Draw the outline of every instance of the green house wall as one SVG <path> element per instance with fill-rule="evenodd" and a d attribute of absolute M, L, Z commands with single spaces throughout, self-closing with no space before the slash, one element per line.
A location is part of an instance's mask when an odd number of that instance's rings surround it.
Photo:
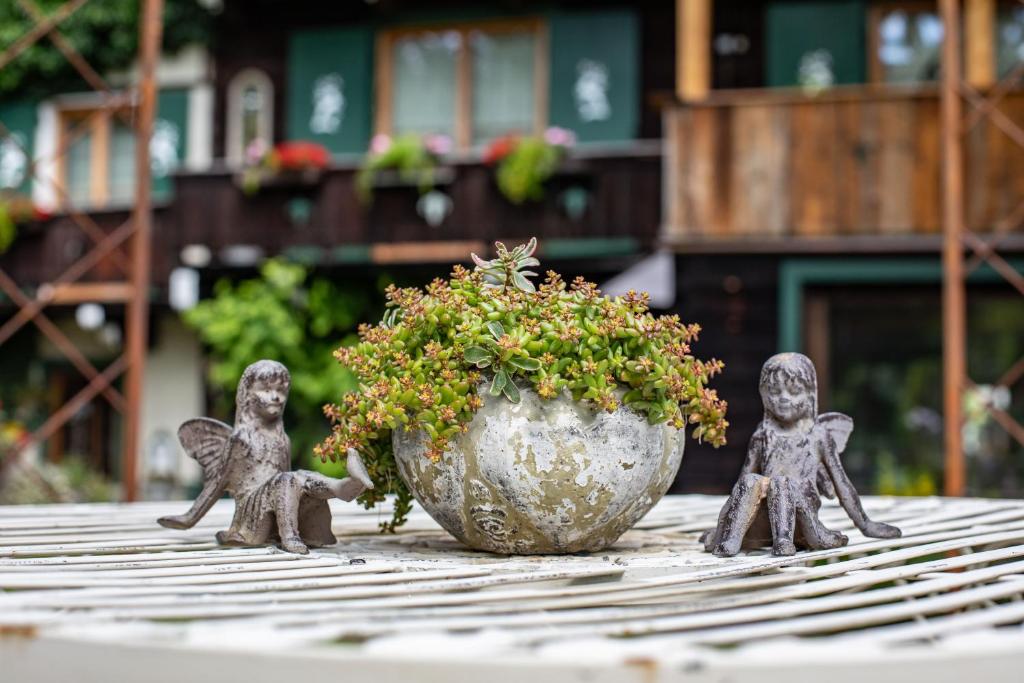
<path fill-rule="evenodd" d="M 187 152 L 189 92 L 185 89 L 165 89 L 158 92 L 157 110 L 154 125 L 154 131 L 158 130 L 160 126 L 168 126 L 175 134 L 176 146 L 177 168 L 184 164 Z M 161 174 L 154 168 L 152 183 L 152 189 L 155 200 L 164 201 L 170 199 L 173 194 L 173 178 L 171 173 Z"/>
<path fill-rule="evenodd" d="M 0 132 L 0 141 L 6 148 L 8 144 L 13 154 L 19 146 L 25 154 L 24 178 L 18 187 L 0 187 L 0 190 L 11 190 L 23 193 L 29 193 L 31 186 L 31 177 L 29 171 L 29 166 L 34 153 L 34 142 L 37 119 L 37 103 L 28 101 L 14 101 L 10 102 L 0 102 L 0 122 L 6 130 L 7 136 Z M 10 135 L 15 136 L 16 143 L 5 138 Z"/>
<path fill-rule="evenodd" d="M 549 124 L 572 129 L 581 142 L 628 140 L 637 137 L 639 112 L 639 29 L 637 15 L 628 9 L 590 12 L 556 13 L 549 16 L 550 69 Z M 587 80 L 600 78 L 605 78 L 608 109 L 606 117 L 594 118 L 594 114 L 602 114 L 600 101 L 591 101 L 589 114 L 586 100 Z"/>
<path fill-rule="evenodd" d="M 865 0 L 815 1 L 790 0 L 783 2 L 772 2 L 766 7 L 765 24 L 765 50 L 767 85 L 773 87 L 798 85 L 801 60 L 807 54 L 817 50 L 825 50 L 831 55 L 835 84 L 864 83 L 866 75 L 866 4 Z"/>
<path fill-rule="evenodd" d="M 366 150 L 372 129 L 373 69 L 374 34 L 370 26 L 348 26 L 298 31 L 292 34 L 288 45 L 286 129 L 288 139 L 315 141 L 336 154 L 361 153 Z M 340 78 L 344 105 L 339 126 L 336 131 L 329 133 L 315 133 L 311 125 L 314 109 L 314 91 L 321 78 Z"/>

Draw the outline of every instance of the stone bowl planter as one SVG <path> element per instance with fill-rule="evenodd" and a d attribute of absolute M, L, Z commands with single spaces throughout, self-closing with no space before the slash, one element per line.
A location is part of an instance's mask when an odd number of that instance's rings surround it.
<path fill-rule="evenodd" d="M 670 487 L 683 457 L 685 432 L 664 424 L 648 425 L 646 418 L 623 406 L 613 413 L 595 411 L 565 395 L 546 402 L 531 390 L 521 389 L 521 403 L 514 404 L 501 397 L 490 397 L 482 386 L 479 394 L 486 399 L 465 433 L 456 438 L 438 463 L 426 457 L 426 436 L 420 431 L 394 431 L 393 448 L 399 472 L 420 504 L 444 528 L 468 547 L 504 554 L 546 554 L 597 551 L 609 546 L 649 511 Z"/>

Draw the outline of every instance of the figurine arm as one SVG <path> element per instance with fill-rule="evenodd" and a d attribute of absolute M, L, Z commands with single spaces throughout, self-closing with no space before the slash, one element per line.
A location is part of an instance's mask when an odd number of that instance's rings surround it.
<path fill-rule="evenodd" d="M 185 514 L 159 518 L 158 523 L 163 527 L 178 529 L 187 529 L 193 527 L 210 509 L 226 490 L 231 466 L 230 460 L 239 443 L 236 439 L 232 438 L 225 444 L 222 457 L 223 459 L 215 470 L 209 472 L 212 476 L 204 481 L 203 488 L 191 507 Z"/>
<path fill-rule="evenodd" d="M 158 523 L 162 526 L 175 529 L 188 529 L 194 526 L 209 510 L 224 492 L 226 485 L 226 476 L 221 476 L 218 480 L 206 482 L 202 490 L 189 510 L 183 515 L 168 516 L 159 518 Z"/>
<path fill-rule="evenodd" d="M 760 426 L 752 436 L 748 448 L 748 453 L 740 474 L 742 476 L 748 474 L 758 474 L 761 472 L 764 446 L 763 434 Z"/>
<path fill-rule="evenodd" d="M 893 526 L 879 522 L 874 522 L 869 518 L 864 510 L 857 492 L 841 464 L 837 448 L 831 438 L 826 437 L 821 443 L 820 447 L 824 449 L 824 462 L 827 470 L 834 484 L 835 491 L 840 503 L 858 529 L 866 536 L 878 538 L 895 538 L 901 535 L 900 530 Z"/>

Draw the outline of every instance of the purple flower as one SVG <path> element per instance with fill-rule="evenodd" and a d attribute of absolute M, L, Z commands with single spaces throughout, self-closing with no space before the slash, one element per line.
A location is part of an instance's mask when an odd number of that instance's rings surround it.
<path fill-rule="evenodd" d="M 576 142 L 576 137 L 575 133 L 567 129 L 555 126 L 546 129 L 544 136 L 544 140 L 550 145 L 568 148 L 574 146 Z"/>
<path fill-rule="evenodd" d="M 377 134 L 371 139 L 370 148 L 370 152 L 373 154 L 382 154 L 386 152 L 390 149 L 392 142 L 390 136 L 383 134 Z"/>

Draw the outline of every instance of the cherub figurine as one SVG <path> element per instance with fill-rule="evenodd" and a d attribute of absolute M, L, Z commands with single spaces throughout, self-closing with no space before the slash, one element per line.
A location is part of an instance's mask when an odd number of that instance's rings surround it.
<path fill-rule="evenodd" d="M 221 545 L 254 546 L 279 541 L 283 550 L 306 555 L 309 546 L 318 547 L 335 543 L 336 539 L 331 530 L 331 515 L 327 500 L 334 497 L 348 502 L 373 485 L 357 453 L 350 448 L 347 461 L 349 477 L 339 480 L 306 470 L 290 471 L 291 451 L 290 441 L 283 428 L 282 415 L 290 386 L 290 373 L 281 363 L 263 359 L 246 368 L 237 388 L 235 428 L 210 418 L 196 418 L 183 423 L 177 434 L 187 453 L 199 462 L 203 471 L 203 489 L 189 511 L 183 515 L 159 518 L 158 523 L 167 528 L 186 529 L 195 525 L 226 490 L 235 500 L 235 510 L 230 528 L 215 535 Z"/>
<path fill-rule="evenodd" d="M 723 557 L 735 556 L 742 548 L 765 547 L 770 541 L 774 555 L 794 555 L 797 549 L 824 549 L 844 546 L 849 540 L 843 534 L 825 527 L 819 519 L 820 495 L 837 499 L 863 535 L 880 538 L 895 538 L 901 535 L 899 528 L 869 519 L 840 461 L 840 456 L 853 429 L 853 419 L 839 413 L 817 414 L 817 385 L 815 369 L 809 358 L 798 353 L 782 353 L 772 357 L 763 365 L 759 385 L 765 415 L 751 439 L 746 460 L 739 480 L 721 511 L 716 528 L 701 537 L 706 550 Z"/>

